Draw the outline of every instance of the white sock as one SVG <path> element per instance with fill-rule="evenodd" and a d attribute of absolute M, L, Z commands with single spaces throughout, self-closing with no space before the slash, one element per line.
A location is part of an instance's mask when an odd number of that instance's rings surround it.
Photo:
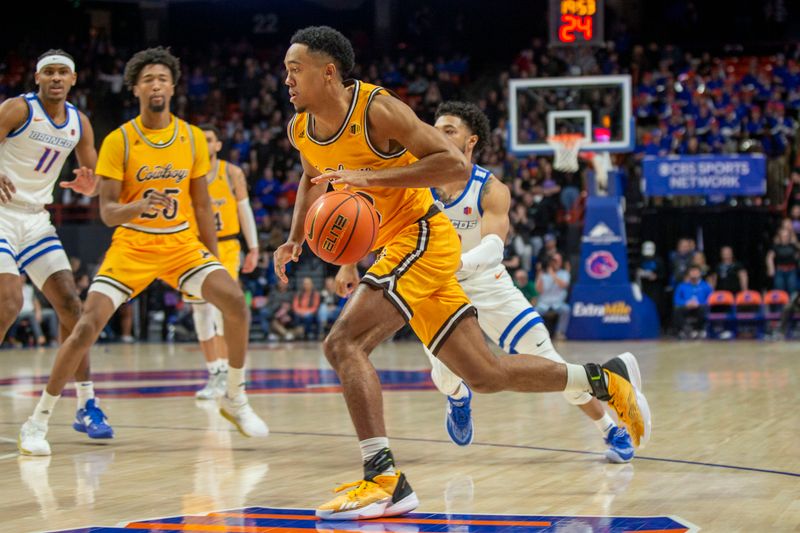
<path fill-rule="evenodd" d="M 209 375 L 213 376 L 219 372 L 220 364 L 220 359 L 217 359 L 209 363 L 207 360 L 206 364 L 209 374 Z"/>
<path fill-rule="evenodd" d="M 468 397 L 468 391 L 463 382 L 460 382 L 458 387 L 455 392 L 449 395 L 449 397 L 455 400 L 459 400 Z"/>
<path fill-rule="evenodd" d="M 567 383 L 564 390 L 567 392 L 587 392 L 591 393 L 592 389 L 587 376 L 585 368 L 582 365 L 576 364 L 565 363 L 567 368 Z"/>
<path fill-rule="evenodd" d="M 604 438 L 608 436 L 609 431 L 616 426 L 614 420 L 610 417 L 608 413 L 604 413 L 603 417 L 597 420 L 593 421 L 595 425 L 600 431 L 603 435 Z"/>
<path fill-rule="evenodd" d="M 81 409 L 85 407 L 86 403 L 89 399 L 93 399 L 95 395 L 92 381 L 88 381 L 84 382 L 80 382 L 76 383 L 77 403 L 77 408 Z"/>
<path fill-rule="evenodd" d="M 363 464 L 367 462 L 382 450 L 385 448 L 389 448 L 389 439 L 386 437 L 376 437 L 374 438 L 366 439 L 359 442 L 359 445 L 361 449 L 362 459 Z M 396 472 L 393 466 L 381 473 L 385 473 L 392 475 Z"/>
<path fill-rule="evenodd" d="M 229 367 L 228 365 L 228 361 L 229 360 L 221 358 L 217 360 L 218 364 L 219 372 L 227 372 Z"/>
<path fill-rule="evenodd" d="M 60 396 L 53 396 L 49 394 L 44 390 L 31 418 L 35 421 L 40 423 L 47 424 L 54 408 L 54 407 Z"/>
<path fill-rule="evenodd" d="M 237 368 L 230 366 L 228 367 L 227 386 L 227 396 L 231 399 L 235 398 L 244 393 L 245 389 L 245 372 L 244 368 Z"/>

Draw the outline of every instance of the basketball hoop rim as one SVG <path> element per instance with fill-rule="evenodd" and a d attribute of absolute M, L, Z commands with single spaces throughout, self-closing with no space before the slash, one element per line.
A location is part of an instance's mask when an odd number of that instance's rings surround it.
<path fill-rule="evenodd" d="M 572 148 L 585 142 L 586 141 L 586 137 L 580 134 L 559 134 L 547 137 L 547 142 L 557 148 L 562 147 L 568 149 Z"/>

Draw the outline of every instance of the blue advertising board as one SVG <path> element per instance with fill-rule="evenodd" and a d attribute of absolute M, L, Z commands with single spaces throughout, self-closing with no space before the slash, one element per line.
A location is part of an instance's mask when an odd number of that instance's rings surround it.
<path fill-rule="evenodd" d="M 648 156 L 643 159 L 643 173 L 645 181 L 645 195 L 650 196 L 695 195 L 723 195 L 744 196 L 763 195 L 766 191 L 766 158 L 761 154 L 738 154 L 720 155 L 691 155 L 658 157 Z"/>

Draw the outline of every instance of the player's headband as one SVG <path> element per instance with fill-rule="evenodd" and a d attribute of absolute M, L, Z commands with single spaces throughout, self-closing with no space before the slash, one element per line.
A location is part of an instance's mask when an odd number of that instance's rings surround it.
<path fill-rule="evenodd" d="M 73 73 L 76 72 L 75 67 L 74 61 L 66 56 L 57 54 L 49 55 L 43 58 L 37 62 L 36 72 L 40 72 L 44 67 L 51 65 L 65 65 L 69 67 Z"/>

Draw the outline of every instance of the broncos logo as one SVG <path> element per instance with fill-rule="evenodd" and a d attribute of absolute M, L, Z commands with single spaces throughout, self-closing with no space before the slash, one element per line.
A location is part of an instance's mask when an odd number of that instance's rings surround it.
<path fill-rule="evenodd" d="M 586 271 L 589 276 L 596 279 L 604 279 L 609 277 L 617 270 L 619 265 L 612 254 L 607 251 L 597 251 L 590 254 L 586 261 Z"/>

